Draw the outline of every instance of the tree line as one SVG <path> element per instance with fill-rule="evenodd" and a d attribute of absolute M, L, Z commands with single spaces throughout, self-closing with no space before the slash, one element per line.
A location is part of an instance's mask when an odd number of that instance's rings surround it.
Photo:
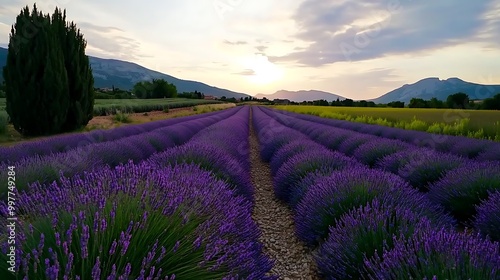
<path fill-rule="evenodd" d="M 410 108 L 441 108 L 464 109 L 489 110 L 500 110 L 500 93 L 490 98 L 487 98 L 477 103 L 470 99 L 468 95 L 462 92 L 449 95 L 445 101 L 439 100 L 435 98 L 431 98 L 430 100 L 426 100 L 419 98 L 412 98 L 408 106 Z M 391 106 L 391 102 L 387 105 Z"/>

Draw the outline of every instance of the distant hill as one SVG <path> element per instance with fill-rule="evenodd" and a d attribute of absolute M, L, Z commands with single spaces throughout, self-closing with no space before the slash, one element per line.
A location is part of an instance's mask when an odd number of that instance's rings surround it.
<path fill-rule="evenodd" d="M 378 98 L 371 100 L 377 103 L 388 103 L 394 101 L 401 101 L 407 103 L 413 98 L 419 98 L 428 100 L 434 97 L 440 100 L 446 100 L 449 95 L 460 92 L 468 94 L 470 99 L 483 99 L 491 97 L 500 92 L 500 85 L 484 85 L 467 82 L 457 78 L 450 78 L 446 80 L 441 80 L 438 78 L 434 77 L 423 79 L 413 84 L 406 84 L 399 88 L 385 94 Z"/>
<path fill-rule="evenodd" d="M 114 86 L 121 89 L 130 90 L 138 82 L 155 78 L 162 79 L 174 84 L 179 92 L 186 92 L 199 91 L 207 95 L 211 95 L 219 97 L 225 96 L 228 98 L 234 97 L 238 99 L 248 97 L 249 95 L 212 86 L 200 82 L 180 79 L 172 76 L 148 69 L 137 64 L 119 60 L 109 59 L 105 59 L 89 56 L 91 66 L 93 70 L 94 82 L 95 87 L 103 88 L 107 87 L 110 88 Z M 6 64 L 7 49 L 0 47 L 0 69 Z M 0 80 L 2 82 L 3 76 Z"/>
<path fill-rule="evenodd" d="M 297 102 L 308 101 L 320 100 L 321 99 L 329 101 L 329 102 L 337 100 L 337 99 L 342 100 L 347 99 L 344 97 L 327 92 L 315 90 L 306 90 L 294 91 L 280 90 L 270 95 L 262 94 L 258 94 L 254 96 L 260 99 L 265 97 L 270 100 L 277 99 L 286 99 Z"/>

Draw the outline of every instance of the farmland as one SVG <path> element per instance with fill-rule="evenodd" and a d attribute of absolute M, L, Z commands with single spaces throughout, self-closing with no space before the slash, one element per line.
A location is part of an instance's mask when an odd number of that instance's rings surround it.
<path fill-rule="evenodd" d="M 285 110 L 297 113 L 308 114 L 328 118 L 394 127 L 413 130 L 424 131 L 432 133 L 452 135 L 459 135 L 482 139 L 490 139 L 500 141 L 500 111 L 436 109 L 393 108 L 374 108 L 336 107 L 314 106 L 276 106 L 277 109 Z"/>
<path fill-rule="evenodd" d="M 138 113 L 154 111 L 160 111 L 169 108 L 169 109 L 176 108 L 193 106 L 205 104 L 214 104 L 221 103 L 220 101 L 210 100 L 191 99 L 179 98 L 170 98 L 166 99 L 96 99 L 94 106 L 94 116 L 108 115 L 115 114 L 118 112 L 125 113 Z M 0 98 L 0 111 L 5 110 L 6 104 L 6 98 Z"/>
<path fill-rule="evenodd" d="M 241 106 L 221 111 L 68 135 L 62 135 L 0 148 L 0 177 L 1 197 L 0 210 L 4 218 L 15 217 L 17 242 L 13 249 L 7 243 L 13 231 L 5 225 L 0 231 L 1 237 L 0 273 L 6 272 L 12 266 L 18 278 L 41 279 L 75 278 L 88 279 L 144 279 L 148 274 L 159 279 L 373 279 L 432 279 L 496 279 L 500 277 L 499 245 L 500 207 L 500 142 L 456 136 L 437 137 L 431 133 L 328 119 L 257 106 Z M 16 260 L 11 266 L 7 253 L 14 251 Z"/>
<path fill-rule="evenodd" d="M 177 99 L 161 99 L 121 100 L 117 99 L 113 100 L 107 99 L 101 100 L 97 98 L 95 108 L 96 116 L 81 130 L 88 131 L 98 129 L 108 129 L 117 127 L 128 124 L 136 124 L 169 118 L 186 116 L 194 114 L 199 114 L 229 108 L 235 106 L 233 103 L 225 103 L 209 100 Z M 5 110 L 5 99 L 0 99 L 0 145 L 12 145 L 24 141 L 31 141 L 39 138 L 28 138 L 24 137 L 15 130 L 12 125 L 8 125 L 8 116 Z"/>

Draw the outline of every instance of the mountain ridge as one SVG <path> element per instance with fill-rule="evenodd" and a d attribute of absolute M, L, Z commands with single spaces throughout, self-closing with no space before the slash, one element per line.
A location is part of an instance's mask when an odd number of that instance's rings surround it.
<path fill-rule="evenodd" d="M 170 83 L 175 84 L 179 92 L 185 92 L 200 91 L 207 95 L 211 95 L 219 97 L 225 96 L 228 98 L 234 97 L 238 99 L 242 97 L 249 97 L 250 95 L 221 88 L 209 85 L 202 82 L 180 79 L 173 76 L 149 69 L 138 64 L 131 62 L 114 59 L 107 59 L 88 56 L 93 70 L 95 87 L 110 87 L 114 86 L 122 89 L 131 90 L 134 84 L 140 81 L 149 80 L 154 78 L 159 79 L 164 79 Z M 434 97 L 440 100 L 445 100 L 450 95 L 459 92 L 463 92 L 469 95 L 470 99 L 483 99 L 491 97 L 500 92 L 500 85 L 484 85 L 475 83 L 467 82 L 456 77 L 451 77 L 445 80 L 435 77 L 428 77 L 411 84 L 406 84 L 382 95 L 376 98 L 366 100 L 378 103 L 388 103 L 394 101 L 401 101 L 407 103 L 413 98 L 420 98 L 428 100 Z M 294 91 L 288 90 L 279 90 L 271 94 L 258 94 L 254 97 L 261 98 L 265 97 L 270 100 L 277 99 L 287 99 L 297 102 L 318 100 L 323 99 L 328 101 L 343 100 L 347 98 L 340 95 L 324 91 L 310 89 Z M 3 82 L 3 67 L 6 63 L 7 53 L 7 49 L 0 47 L 0 82 Z"/>
<path fill-rule="evenodd" d="M 94 86 L 97 88 L 111 88 L 112 86 L 130 91 L 136 83 L 141 81 L 153 79 L 163 79 L 176 85 L 178 92 L 189 92 L 198 91 L 208 95 L 220 97 L 224 96 L 228 98 L 234 97 L 238 99 L 242 97 L 249 97 L 250 95 L 221 88 L 209 85 L 202 82 L 180 79 L 173 76 L 149 69 L 136 63 L 114 59 L 107 59 L 89 56 L 89 60 L 92 68 L 94 79 Z M 3 67 L 6 63 L 7 49 L 0 47 L 0 82 L 3 82 Z"/>

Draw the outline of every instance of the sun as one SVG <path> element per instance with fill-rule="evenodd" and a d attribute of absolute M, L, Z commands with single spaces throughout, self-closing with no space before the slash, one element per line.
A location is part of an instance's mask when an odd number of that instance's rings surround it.
<path fill-rule="evenodd" d="M 273 63 L 269 61 L 267 56 L 260 54 L 258 54 L 250 60 L 249 67 L 253 72 L 253 75 L 250 75 L 249 78 L 253 83 L 262 84 L 268 84 L 278 80 L 282 78 L 283 74 L 282 70 Z"/>

